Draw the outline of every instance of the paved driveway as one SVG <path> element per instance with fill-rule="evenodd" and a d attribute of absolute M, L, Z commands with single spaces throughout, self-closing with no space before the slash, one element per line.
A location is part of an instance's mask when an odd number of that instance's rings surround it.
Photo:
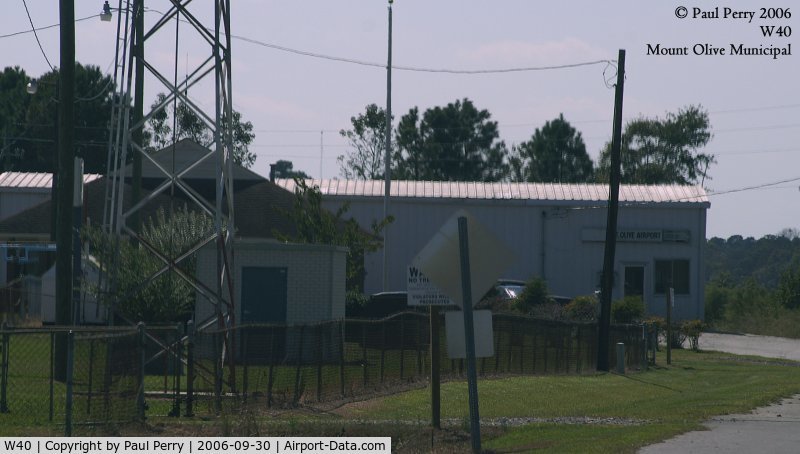
<path fill-rule="evenodd" d="M 710 430 L 686 433 L 661 443 L 643 448 L 639 452 L 643 454 L 682 453 L 800 453 L 800 396 L 795 396 L 773 405 L 757 409 L 750 414 L 730 415 L 715 417 L 704 424 Z M 700 339 L 700 348 L 704 350 L 714 350 L 738 354 L 751 355 L 800 361 L 800 341 L 796 340 L 763 336 L 704 333 Z"/>

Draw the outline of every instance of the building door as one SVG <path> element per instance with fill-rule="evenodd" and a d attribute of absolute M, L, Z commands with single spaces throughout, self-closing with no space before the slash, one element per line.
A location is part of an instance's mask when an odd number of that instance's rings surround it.
<path fill-rule="evenodd" d="M 242 267 L 242 289 L 241 300 L 243 324 L 254 324 L 265 323 L 271 326 L 254 326 L 241 329 L 239 338 L 240 344 L 238 351 L 240 359 L 252 364 L 271 364 L 283 361 L 286 355 L 286 347 L 287 329 L 285 325 L 287 318 L 287 268 L 273 267 Z"/>
<path fill-rule="evenodd" d="M 638 265 L 634 266 L 625 266 L 624 297 L 635 296 L 643 297 L 644 293 L 644 266 Z"/>
<path fill-rule="evenodd" d="M 286 323 L 287 309 L 287 268 L 275 267 L 242 267 L 242 292 L 241 299 L 243 323 L 276 323 L 281 324 Z"/>

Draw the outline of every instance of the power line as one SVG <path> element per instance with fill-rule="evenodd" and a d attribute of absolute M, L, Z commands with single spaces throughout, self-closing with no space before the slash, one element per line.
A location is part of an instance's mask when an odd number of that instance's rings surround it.
<path fill-rule="evenodd" d="M 39 39 L 38 35 L 36 32 L 36 28 L 33 22 L 27 5 L 26 0 L 22 0 L 25 10 L 31 26 L 31 30 L 34 34 L 36 40 L 40 50 L 49 67 L 54 71 L 54 68 L 46 54 Z"/>
<path fill-rule="evenodd" d="M 767 188 L 777 186 L 781 184 L 789 183 L 793 182 L 800 181 L 800 177 L 791 178 L 757 185 L 738 188 L 723 191 L 713 192 L 708 195 L 712 196 L 723 195 L 734 193 L 742 192 Z"/>
<path fill-rule="evenodd" d="M 7 34 L 0 35 L 0 39 L 7 38 L 29 33 L 34 33 L 37 31 L 41 31 L 57 27 L 61 24 L 60 23 L 54 24 L 42 27 L 37 28 L 33 28 L 29 30 L 25 30 L 11 33 Z M 93 15 L 80 18 L 75 20 L 76 23 L 79 22 L 98 17 L 98 14 L 93 14 Z"/>
<path fill-rule="evenodd" d="M 712 131 L 715 133 L 724 132 L 733 132 L 752 131 L 763 130 L 786 129 L 800 127 L 800 123 L 796 123 L 794 124 L 772 125 L 761 126 L 745 127 L 735 128 L 716 130 Z"/>
<path fill-rule="evenodd" d="M 521 67 L 486 69 L 466 70 L 444 68 L 432 68 L 398 65 L 392 65 L 393 70 L 416 72 L 441 73 L 467 75 L 489 74 L 523 72 L 540 71 L 575 68 L 585 66 L 604 64 L 608 65 L 613 63 L 613 60 L 595 60 L 568 64 L 531 67 Z M 382 68 L 386 68 L 386 64 L 324 54 L 296 49 L 265 42 L 259 40 L 238 35 L 231 35 L 231 37 L 252 44 L 284 52 L 326 60 L 335 61 L 371 67 Z"/>

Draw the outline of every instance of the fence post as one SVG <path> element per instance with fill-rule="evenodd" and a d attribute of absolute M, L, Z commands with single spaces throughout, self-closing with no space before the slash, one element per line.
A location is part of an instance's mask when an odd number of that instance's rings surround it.
<path fill-rule="evenodd" d="M 617 373 L 624 375 L 625 371 L 625 344 L 619 341 L 616 345 L 616 349 L 617 363 L 616 365 Z"/>
<path fill-rule="evenodd" d="M 295 380 L 294 392 L 293 403 L 296 404 L 299 402 L 299 397 L 301 381 L 301 370 L 303 358 L 304 333 L 306 325 L 300 325 L 300 338 L 298 355 L 296 367 Z"/>
<path fill-rule="evenodd" d="M 10 338 L 8 332 L 7 333 L 8 327 L 7 322 L 4 321 L 0 327 L 0 331 L 2 332 L 2 343 L 0 346 L 0 362 L 2 363 L 0 369 L 0 413 L 8 413 L 9 411 L 7 401 L 8 374 L 9 364 L 9 350 Z"/>
<path fill-rule="evenodd" d="M 363 384 L 366 389 L 368 380 L 367 361 L 367 350 L 366 337 L 367 339 L 366 331 L 367 323 L 362 323 L 362 356 L 363 378 Z"/>
<path fill-rule="evenodd" d="M 241 347 L 240 351 L 243 370 L 242 385 L 242 400 L 245 404 L 248 398 L 249 382 L 248 374 L 249 376 L 248 345 L 248 331 L 247 327 L 243 327 L 241 334 Z"/>
<path fill-rule="evenodd" d="M 339 323 L 340 331 L 339 337 L 340 353 L 339 375 L 340 381 L 340 394 L 343 398 L 345 394 L 345 359 L 346 337 L 346 319 L 342 319 Z"/>
<path fill-rule="evenodd" d="M 274 381 L 274 375 L 275 337 L 275 331 L 276 327 L 272 324 L 270 327 L 270 341 L 269 364 L 268 374 L 267 397 L 267 407 L 271 409 L 272 399 L 272 393 Z"/>
<path fill-rule="evenodd" d="M 137 324 L 137 347 L 139 354 L 138 388 L 137 399 L 137 412 L 139 421 L 144 421 L 145 417 L 145 368 L 146 356 L 145 347 L 146 343 L 145 334 L 145 325 L 142 321 Z"/>
<path fill-rule="evenodd" d="M 400 380 L 404 380 L 404 364 L 405 340 L 404 331 L 405 333 L 404 313 L 400 313 L 400 361 L 399 368 Z"/>
<path fill-rule="evenodd" d="M 195 330 L 193 320 L 189 320 L 187 324 L 187 380 L 186 387 L 187 385 L 186 398 L 186 411 L 185 416 L 190 417 L 194 416 L 193 412 L 194 372 L 195 372 L 194 365 Z"/>
<path fill-rule="evenodd" d="M 672 331 L 671 312 L 673 301 L 674 295 L 672 286 L 667 290 L 666 307 L 666 313 L 667 335 L 666 360 L 667 364 L 671 366 L 671 358 L 672 336 Z"/>
<path fill-rule="evenodd" d="M 175 329 L 175 336 L 173 345 L 175 349 L 174 359 L 173 363 L 174 367 L 173 374 L 173 407 L 168 416 L 176 417 L 180 417 L 180 378 L 182 370 L 183 330 L 183 324 L 177 322 Z"/>
<path fill-rule="evenodd" d="M 51 331 L 50 334 L 50 357 L 49 380 L 49 418 L 48 420 L 52 422 L 54 417 L 54 361 L 55 339 L 55 333 Z"/>
<path fill-rule="evenodd" d="M 317 326 L 317 367 L 317 390 L 316 394 L 318 403 L 321 401 L 322 379 L 323 356 L 324 344 L 324 335 L 323 331 L 324 327 L 321 323 Z"/>
<path fill-rule="evenodd" d="M 68 437 L 72 436 L 73 397 L 73 383 L 74 361 L 74 332 L 70 330 L 67 337 L 67 348 L 66 381 L 65 417 L 65 436 Z"/>
<path fill-rule="evenodd" d="M 647 325 L 646 323 L 642 323 L 642 355 L 641 353 L 642 366 L 641 364 L 642 370 L 648 370 L 648 355 L 649 337 Z"/>
<path fill-rule="evenodd" d="M 87 401 L 86 410 L 87 416 L 91 414 L 92 389 L 93 383 L 93 371 L 94 363 L 93 365 L 94 349 L 94 340 L 90 338 L 89 345 L 89 361 L 88 370 L 89 368 L 88 377 L 88 386 Z"/>

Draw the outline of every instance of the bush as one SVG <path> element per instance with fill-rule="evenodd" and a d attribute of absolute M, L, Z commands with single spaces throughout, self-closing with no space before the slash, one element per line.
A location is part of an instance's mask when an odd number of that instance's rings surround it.
<path fill-rule="evenodd" d="M 579 296 L 574 299 L 564 307 L 564 314 L 566 318 L 576 321 L 591 321 L 596 320 L 599 303 L 595 297 L 591 295 L 586 295 L 582 296 Z"/>
<path fill-rule="evenodd" d="M 360 292 L 351 290 L 346 292 L 346 296 L 345 317 L 357 317 L 361 316 L 368 302 L 368 297 L 361 293 Z"/>
<path fill-rule="evenodd" d="M 516 299 L 514 303 L 514 308 L 519 312 L 526 314 L 532 313 L 534 308 L 550 302 L 548 296 L 549 292 L 547 286 L 546 281 L 540 277 L 534 277 L 526 283 L 525 287 L 521 293 Z"/>
<path fill-rule="evenodd" d="M 689 340 L 690 346 L 693 351 L 699 351 L 699 338 L 704 327 L 704 323 L 700 320 L 688 320 L 683 322 L 680 328 L 680 332 L 685 338 Z"/>
<path fill-rule="evenodd" d="M 645 312 L 644 302 L 640 296 L 628 296 L 620 300 L 614 301 L 611 308 L 611 315 L 615 323 L 628 324 L 642 319 Z"/>
<path fill-rule="evenodd" d="M 501 296 L 493 296 L 484 299 L 474 306 L 476 310 L 489 310 L 494 313 L 514 313 L 514 300 Z"/>

